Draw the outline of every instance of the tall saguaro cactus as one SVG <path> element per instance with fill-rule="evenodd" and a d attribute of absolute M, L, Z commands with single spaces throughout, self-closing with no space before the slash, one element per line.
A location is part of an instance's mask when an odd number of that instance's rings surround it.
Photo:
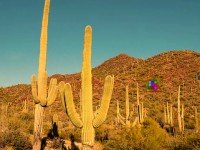
<path fill-rule="evenodd" d="M 48 22 L 49 10 L 50 4 L 50 0 L 45 0 L 44 10 L 43 14 L 42 25 L 40 41 L 40 51 L 39 60 L 38 79 L 34 74 L 31 79 L 32 93 L 35 104 L 35 111 L 34 130 L 34 134 L 33 149 L 36 150 L 40 150 L 41 146 L 41 138 L 43 122 L 44 108 L 45 107 L 51 105 L 55 100 L 58 92 L 57 81 L 56 79 L 51 79 L 49 87 L 49 89 L 47 85 L 47 81 L 48 77 L 46 69 L 46 60 L 47 46 L 47 42 Z M 48 89 L 48 93 L 47 90 L 47 89 Z"/>
<path fill-rule="evenodd" d="M 84 39 L 83 60 L 81 76 L 81 109 L 81 117 L 76 111 L 75 106 L 73 100 L 73 95 L 72 91 L 71 86 L 70 84 L 64 84 L 64 82 L 60 82 L 60 90 L 61 98 L 63 102 L 64 108 L 72 123 L 77 127 L 82 128 L 82 138 L 83 150 L 89 150 L 93 149 L 95 135 L 95 131 L 94 128 L 98 127 L 105 121 L 107 114 L 111 97 L 112 95 L 114 81 L 114 77 L 110 76 L 107 76 L 105 80 L 103 95 L 101 102 L 100 108 L 95 111 L 95 113 L 93 113 L 92 101 L 92 84 L 91 59 L 92 37 L 92 27 L 90 26 L 86 26 L 85 31 Z"/>
<path fill-rule="evenodd" d="M 184 107 L 182 104 L 182 109 L 181 111 L 180 97 L 180 86 L 179 84 L 178 93 L 178 121 L 179 131 L 181 134 L 184 130 Z"/>

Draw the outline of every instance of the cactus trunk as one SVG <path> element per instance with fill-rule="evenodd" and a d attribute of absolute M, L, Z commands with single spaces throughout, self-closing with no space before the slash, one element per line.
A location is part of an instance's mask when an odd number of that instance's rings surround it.
<path fill-rule="evenodd" d="M 128 86 L 126 86 L 126 127 L 130 127 L 129 113 L 129 95 Z"/>
<path fill-rule="evenodd" d="M 181 117 L 182 128 L 182 132 L 183 132 L 185 128 L 184 117 L 184 104 L 182 104 Z"/>
<path fill-rule="evenodd" d="M 43 74 L 46 70 L 46 61 L 47 43 L 47 39 L 48 23 L 48 19 L 50 3 L 50 0 L 45 0 L 44 12 L 43 13 L 42 27 L 40 41 L 40 52 L 39 61 L 38 78 L 38 96 L 42 98 L 45 98 L 45 92 L 43 93 L 44 84 L 42 82 L 43 78 Z M 43 123 L 43 115 L 44 109 L 40 104 L 36 104 L 35 107 L 35 113 L 34 130 L 34 135 L 33 150 L 37 150 L 41 149 L 41 138 Z"/>
<path fill-rule="evenodd" d="M 173 112 L 172 103 L 170 106 L 170 125 L 173 126 Z"/>
<path fill-rule="evenodd" d="M 137 111 L 138 115 L 139 123 L 141 123 L 141 117 L 140 112 L 140 108 L 139 95 L 139 87 L 137 82 L 137 88 L 136 86 L 137 90 Z"/>
<path fill-rule="evenodd" d="M 43 123 L 43 115 L 44 109 L 41 105 L 37 104 L 35 106 L 35 116 L 34 121 L 35 119 L 34 124 L 34 137 L 33 146 L 33 150 L 40 150 L 41 148 L 41 138 Z"/>
<path fill-rule="evenodd" d="M 178 117 L 177 115 L 178 120 L 179 132 L 183 133 L 182 132 L 182 126 L 181 121 L 181 117 L 180 110 L 181 112 L 180 107 L 180 86 L 179 84 L 178 93 Z"/>
<path fill-rule="evenodd" d="M 167 124 L 170 124 L 170 119 L 169 106 L 168 102 L 167 101 Z"/>
<path fill-rule="evenodd" d="M 83 124 L 82 133 L 82 139 L 83 149 L 90 149 L 92 146 L 93 148 L 95 132 L 93 127 L 92 123 L 94 116 L 93 117 L 92 98 L 92 85 L 91 60 L 91 55 L 92 37 L 92 32 L 91 28 L 86 28 L 85 31 L 84 43 L 83 58 L 83 63 L 81 77 L 82 78 L 81 91 L 82 113 L 82 120 Z"/>
<path fill-rule="evenodd" d="M 165 125 L 167 122 L 167 117 L 165 105 L 164 106 L 164 121 Z"/>

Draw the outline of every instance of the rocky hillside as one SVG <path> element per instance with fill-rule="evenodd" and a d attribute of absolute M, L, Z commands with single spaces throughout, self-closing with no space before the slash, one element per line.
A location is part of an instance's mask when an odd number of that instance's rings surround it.
<path fill-rule="evenodd" d="M 125 54 L 121 54 L 106 61 L 99 66 L 93 69 L 93 86 L 94 108 L 98 105 L 101 98 L 104 79 L 107 75 L 115 75 L 115 85 L 113 95 L 110 106 L 109 113 L 109 118 L 114 115 L 116 115 L 116 100 L 118 99 L 120 102 L 121 112 L 124 107 L 125 103 L 125 86 L 129 84 L 130 102 L 132 103 L 136 102 L 136 83 L 139 82 L 140 97 L 141 101 L 143 101 L 149 115 L 157 118 L 162 118 L 163 106 L 166 101 L 174 104 L 174 108 L 176 111 L 176 101 L 177 95 L 178 85 L 181 85 L 181 101 L 185 103 L 186 118 L 191 118 L 193 113 L 193 106 L 198 106 L 200 111 L 200 84 L 197 80 L 196 75 L 199 70 L 200 72 L 200 53 L 188 50 L 182 51 L 171 51 L 160 54 L 144 60 L 132 57 Z M 9 102 L 16 105 L 23 104 L 23 101 L 27 98 L 29 109 L 33 109 L 33 104 L 32 102 L 30 85 L 16 85 L 10 87 L 4 88 L 0 88 L 0 103 L 5 102 Z M 50 77 L 53 78 L 57 78 L 58 82 L 63 81 L 71 83 L 73 90 L 75 102 L 77 103 L 77 110 L 79 107 L 79 94 L 81 83 L 80 73 L 75 74 L 65 75 L 56 74 Z M 152 91 L 147 89 L 146 85 L 148 81 L 154 79 L 154 78 L 158 79 L 158 85 L 159 87 L 157 91 Z M 49 110 L 60 113 L 62 115 L 64 115 L 61 104 L 58 97 L 56 103 L 52 107 L 47 109 L 47 113 Z"/>

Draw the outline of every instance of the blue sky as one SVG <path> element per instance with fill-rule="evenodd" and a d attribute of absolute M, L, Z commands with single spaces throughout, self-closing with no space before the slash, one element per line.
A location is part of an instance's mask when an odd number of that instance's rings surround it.
<path fill-rule="evenodd" d="M 77 0 L 73 1 L 65 0 L 52 0 L 51 3 L 49 23 L 48 48 L 48 53 L 47 68 L 49 75 L 59 73 L 63 74 L 79 72 L 81 68 L 83 41 L 83 31 L 85 26 L 89 24 L 93 27 L 93 52 L 92 56 L 93 67 L 99 65 L 104 61 L 121 53 L 127 53 L 128 55 L 140 58 L 147 58 L 157 54 L 168 50 L 189 49 L 200 52 L 200 0 L 83 0 Z M 39 46 L 41 23 L 44 1 L 40 0 L 0 0 L 0 86 L 8 86 L 23 83 L 30 83 L 30 77 L 33 73 L 37 73 L 38 64 Z"/>

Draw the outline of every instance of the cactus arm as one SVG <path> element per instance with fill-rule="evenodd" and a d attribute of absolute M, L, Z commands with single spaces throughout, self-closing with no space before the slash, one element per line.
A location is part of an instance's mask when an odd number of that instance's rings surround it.
<path fill-rule="evenodd" d="M 131 119 L 133 117 L 134 113 L 134 103 L 133 105 L 133 109 L 130 113 L 130 118 L 128 119 Z"/>
<path fill-rule="evenodd" d="M 119 120 L 122 125 L 126 125 L 124 121 L 120 118 L 119 119 Z"/>
<path fill-rule="evenodd" d="M 41 103 L 40 102 L 40 101 L 38 97 L 37 84 L 37 77 L 34 75 L 32 75 L 31 80 L 31 84 L 32 94 L 35 104 Z"/>
<path fill-rule="evenodd" d="M 50 87 L 48 93 L 47 102 L 47 106 L 48 106 L 52 105 L 55 100 L 57 96 L 58 91 L 57 80 L 55 79 L 51 79 L 49 87 Z"/>
<path fill-rule="evenodd" d="M 78 113 L 76 112 L 75 107 L 73 100 L 73 96 L 72 92 L 71 85 L 67 83 L 65 86 L 65 96 L 67 100 L 66 102 L 65 100 L 65 104 L 67 109 L 67 113 L 71 121 L 76 127 L 80 128 L 84 125 L 83 124 Z"/>
<path fill-rule="evenodd" d="M 62 80 L 59 84 L 59 91 L 62 104 L 64 110 L 67 114 L 66 106 L 65 103 L 66 105 L 65 100 L 66 102 L 65 97 L 65 89 L 64 91 L 65 86 L 65 82 L 63 81 Z"/>
<path fill-rule="evenodd" d="M 118 115 L 119 119 L 123 120 L 127 119 L 120 114 L 120 113 Z"/>
<path fill-rule="evenodd" d="M 101 105 L 99 109 L 98 108 L 98 113 L 96 115 L 93 121 L 93 125 L 94 127 L 98 127 L 105 121 L 107 114 L 110 102 L 110 101 L 112 94 L 114 82 L 114 77 L 110 76 L 107 76 L 105 80 L 103 95 L 101 102 Z"/>
<path fill-rule="evenodd" d="M 139 118 L 137 116 L 134 121 L 131 125 L 131 127 L 133 127 L 139 122 Z"/>

